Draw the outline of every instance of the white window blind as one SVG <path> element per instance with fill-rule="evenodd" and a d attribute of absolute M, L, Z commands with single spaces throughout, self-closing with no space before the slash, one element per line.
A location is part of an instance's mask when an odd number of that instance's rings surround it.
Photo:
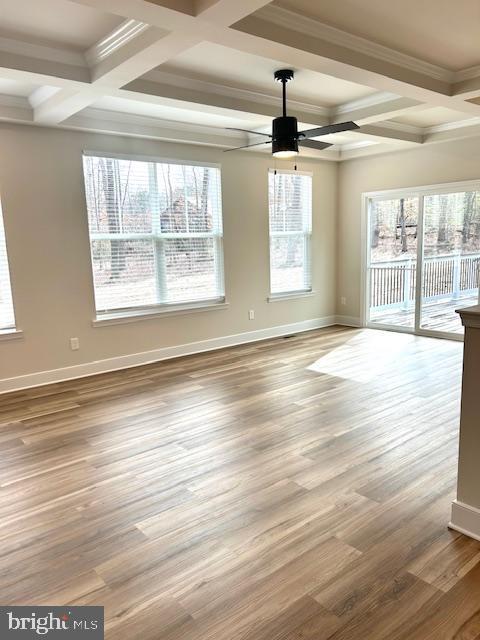
<path fill-rule="evenodd" d="M 272 294 L 280 294 L 305 291 L 311 291 L 311 253 L 310 248 L 312 228 L 312 179 L 311 175 L 296 172 L 276 171 L 270 170 L 269 175 L 269 212 L 270 234 L 270 286 Z"/>
<path fill-rule="evenodd" d="M 160 305 L 181 304 L 204 301 L 218 301 L 224 298 L 221 194 L 220 170 L 214 167 L 185 165 L 84 155 L 84 171 L 96 306 L 98 313 Z"/>
<path fill-rule="evenodd" d="M 2 212 L 0 207 L 0 330 L 7 330 L 15 328 L 15 321 L 9 271 L 5 234 L 3 222 Z"/>

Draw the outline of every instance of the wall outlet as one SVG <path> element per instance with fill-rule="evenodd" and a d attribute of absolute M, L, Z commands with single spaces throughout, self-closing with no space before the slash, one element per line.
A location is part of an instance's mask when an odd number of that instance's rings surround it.
<path fill-rule="evenodd" d="M 347 304 L 347 300 L 346 297 L 342 296 L 341 299 L 341 305 L 345 306 Z"/>
<path fill-rule="evenodd" d="M 79 342 L 79 338 L 77 337 L 74 337 L 70 338 L 70 347 L 72 351 L 77 350 L 79 350 L 80 347 Z"/>
<path fill-rule="evenodd" d="M 255 318 L 255 312 L 252 308 L 248 313 L 249 320 L 254 320 Z"/>

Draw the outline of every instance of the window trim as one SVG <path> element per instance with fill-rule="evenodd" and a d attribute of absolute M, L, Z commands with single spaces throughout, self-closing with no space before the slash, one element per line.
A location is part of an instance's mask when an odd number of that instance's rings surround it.
<path fill-rule="evenodd" d="M 174 158 L 144 154 L 136 154 L 101 151 L 97 151 L 85 149 L 82 152 L 82 156 L 89 157 L 94 157 L 109 158 L 130 161 L 148 162 L 170 164 L 184 166 L 196 166 L 221 169 L 221 163 L 215 163 L 199 160 L 194 160 Z"/>
<path fill-rule="evenodd" d="M 0 326 L 0 340 L 4 340 L 18 338 L 23 336 L 23 331 L 18 328 L 17 324 L 17 320 L 15 296 L 12 276 L 12 272 L 8 247 L 7 238 L 7 232 L 5 226 L 5 217 L 3 213 L 2 204 L 0 198 L 0 214 L 3 231 L 5 246 L 5 254 L 9 288 L 10 290 L 10 296 L 12 304 L 13 322 L 11 325 Z"/>
<path fill-rule="evenodd" d="M 313 286 L 313 267 L 312 252 L 313 230 L 313 171 L 306 171 L 282 169 L 268 168 L 268 177 L 272 174 L 280 174 L 308 176 L 312 179 L 311 184 L 312 189 L 311 200 L 311 217 L 309 234 L 304 231 L 271 232 L 270 227 L 270 201 L 267 192 L 268 212 L 268 253 L 269 259 L 268 263 L 269 273 L 269 294 L 267 298 L 268 303 L 287 299 L 288 298 L 297 298 L 314 295 Z M 276 292 L 272 292 L 271 245 L 271 239 L 275 237 L 285 237 L 287 236 L 302 236 L 304 239 L 304 248 L 306 261 L 310 268 L 310 286 L 305 288 Z"/>
<path fill-rule="evenodd" d="M 6 328 L 0 329 L 0 341 L 4 341 L 18 339 L 23 337 L 23 330 L 14 327 L 12 328 Z"/>
<path fill-rule="evenodd" d="M 200 312 L 227 309 L 229 304 L 224 297 L 202 301 L 198 303 L 193 302 L 186 304 L 170 304 L 154 305 L 149 307 L 133 308 L 124 309 L 114 312 L 98 313 L 92 321 L 92 327 L 98 327 L 117 324 L 129 323 L 144 320 L 181 315 L 187 315 Z"/>
<path fill-rule="evenodd" d="M 83 158 L 87 157 L 108 158 L 136 162 L 159 163 L 183 166 L 194 166 L 217 169 L 220 171 L 220 188 L 221 186 L 221 164 L 195 160 L 168 158 L 154 155 L 134 154 L 83 149 L 82 154 L 82 165 L 83 185 L 87 216 L 87 227 L 89 247 L 94 315 L 92 326 L 102 326 L 175 315 L 181 315 L 202 311 L 218 309 L 227 307 L 225 292 L 223 216 L 223 202 L 222 191 L 220 191 L 221 214 L 219 227 L 211 232 L 188 233 L 157 233 L 153 231 L 149 233 L 101 233 L 91 234 L 88 219 L 88 205 L 86 197 L 84 165 Z M 93 266 L 92 241 L 109 240 L 146 240 L 151 241 L 155 244 L 161 244 L 165 241 L 177 238 L 181 239 L 188 238 L 196 239 L 201 238 L 213 240 L 215 249 L 215 261 L 221 256 L 223 268 L 214 274 L 224 295 L 213 298 L 204 298 L 197 300 L 178 302 L 161 302 L 152 304 L 97 310 L 96 302 L 95 281 Z"/>

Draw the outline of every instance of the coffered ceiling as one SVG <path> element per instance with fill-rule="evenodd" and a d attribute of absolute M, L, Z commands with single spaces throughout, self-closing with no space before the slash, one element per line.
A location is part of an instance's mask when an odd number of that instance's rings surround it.
<path fill-rule="evenodd" d="M 326 138 L 335 145 L 324 151 L 306 150 L 308 156 L 338 160 L 480 135 L 480 5 L 477 0 L 406 0 L 400 3 L 370 0 L 274 0 L 57 0 L 0 0 L 0 120 L 37 125 L 84 129 L 229 148 L 256 141 L 256 137 L 226 129 L 230 126 L 265 131 L 280 110 L 280 88 L 273 80 L 273 70 L 286 66 L 295 70 L 295 80 L 289 84 L 289 110 L 306 127 L 353 119 L 362 127 L 358 130 Z"/>

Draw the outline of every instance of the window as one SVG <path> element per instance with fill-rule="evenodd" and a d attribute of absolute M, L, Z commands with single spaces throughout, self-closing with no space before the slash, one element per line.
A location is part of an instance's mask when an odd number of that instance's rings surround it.
<path fill-rule="evenodd" d="M 270 233 L 270 287 L 272 295 L 279 295 L 297 292 L 311 291 L 311 264 L 310 251 L 312 220 L 312 175 L 298 172 L 276 171 L 270 170 L 269 175 L 269 211 Z"/>
<path fill-rule="evenodd" d="M 10 279 L 4 228 L 2 214 L 0 207 L 0 331 L 11 331 L 15 329 L 15 321 Z"/>
<path fill-rule="evenodd" d="M 98 315 L 166 305 L 187 305 L 208 301 L 219 302 L 224 299 L 221 197 L 220 173 L 219 168 L 86 155 L 83 159 L 96 307 Z"/>

